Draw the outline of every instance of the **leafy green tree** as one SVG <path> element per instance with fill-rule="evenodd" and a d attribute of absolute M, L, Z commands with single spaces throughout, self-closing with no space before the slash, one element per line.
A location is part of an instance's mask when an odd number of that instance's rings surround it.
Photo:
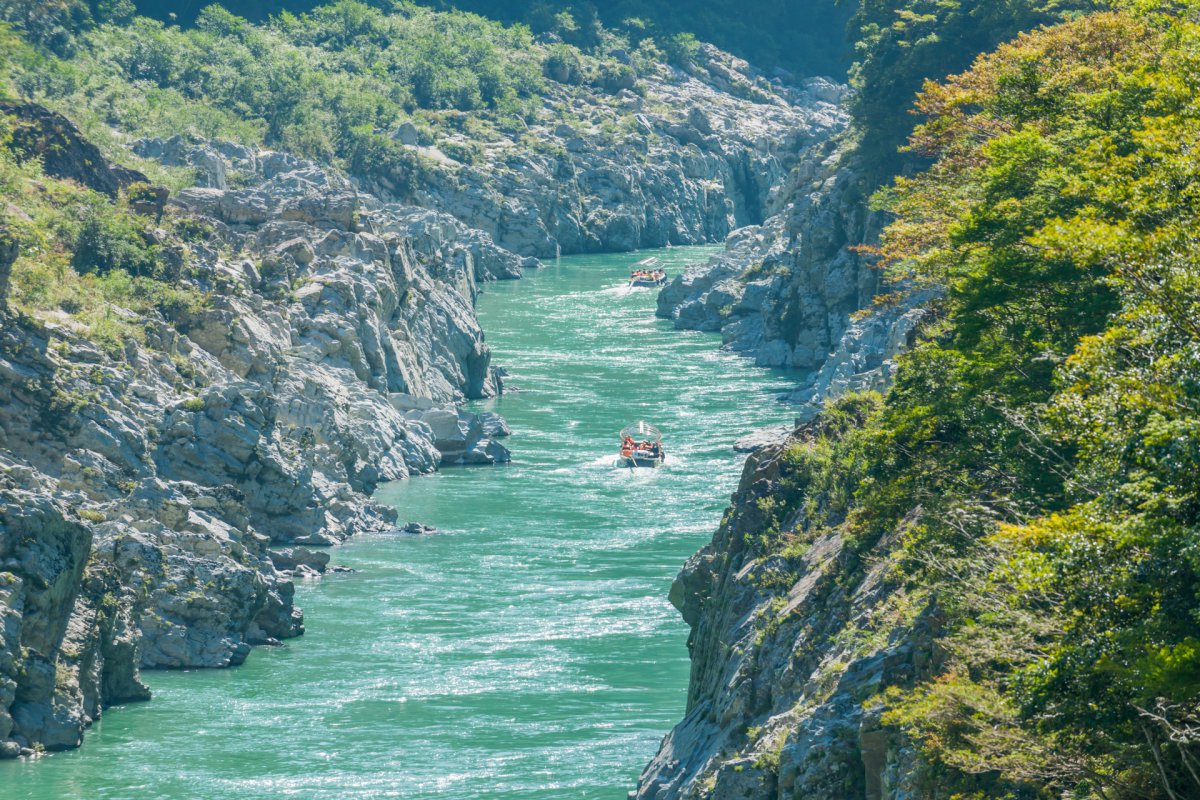
<path fill-rule="evenodd" d="M 1102 13 L 1021 37 L 943 84 L 927 86 L 916 106 L 928 119 L 915 133 L 912 148 L 934 162 L 928 171 L 899 181 L 882 199 L 897 216 L 879 251 L 899 281 L 944 287 L 931 337 L 906 361 L 874 434 L 906 455 L 882 456 L 861 501 L 894 514 L 904 503 L 880 504 L 898 485 L 979 511 L 974 528 L 931 521 L 913 546 L 929 550 L 955 541 L 966 581 L 943 589 L 955 611 L 946 646 L 956 655 L 946 676 L 912 691 L 891 693 L 888 720 L 911 731 L 928 759 L 969 775 L 1000 774 L 1012 786 L 1041 787 L 1057 797 L 1180 798 L 1200 793 L 1200 561 L 1194 552 L 1200 528 L 1200 296 L 1195 149 L 1200 136 L 1195 54 L 1200 38 L 1194 8 L 1145 3 L 1134 13 Z"/>

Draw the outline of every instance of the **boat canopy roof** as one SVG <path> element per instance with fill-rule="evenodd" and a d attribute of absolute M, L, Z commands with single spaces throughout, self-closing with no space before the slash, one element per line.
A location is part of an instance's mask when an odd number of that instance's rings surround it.
<path fill-rule="evenodd" d="M 655 427 L 643 421 L 639 421 L 623 428 L 620 434 L 622 438 L 628 437 L 639 441 L 643 441 L 647 440 L 655 442 L 661 442 L 662 438 L 661 432 Z"/>
<path fill-rule="evenodd" d="M 660 262 L 657 257 L 652 256 L 641 261 L 637 262 L 634 266 L 639 267 L 650 268 L 657 267 Z"/>

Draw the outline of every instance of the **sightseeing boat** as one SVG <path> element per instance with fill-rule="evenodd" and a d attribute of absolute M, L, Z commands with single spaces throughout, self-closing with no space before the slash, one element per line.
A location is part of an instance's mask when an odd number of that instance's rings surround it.
<path fill-rule="evenodd" d="M 621 461 L 623 466 L 657 468 L 665 462 L 665 451 L 662 444 L 662 434 L 657 428 L 645 422 L 639 421 L 622 429 L 620 433 L 621 439 Z"/>
<path fill-rule="evenodd" d="M 657 287 L 665 285 L 666 281 L 665 271 L 659 267 L 660 262 L 655 256 L 636 263 L 630 274 L 629 287 Z"/>

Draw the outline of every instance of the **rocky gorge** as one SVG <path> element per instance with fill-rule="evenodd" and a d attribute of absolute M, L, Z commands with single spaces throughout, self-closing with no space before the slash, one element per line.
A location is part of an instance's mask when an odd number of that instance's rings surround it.
<path fill-rule="evenodd" d="M 185 152 L 179 140 L 135 145 L 166 160 L 185 158 L 242 169 L 253 185 L 240 191 L 209 187 L 181 191 L 169 202 L 203 230 L 202 239 L 185 244 L 162 237 L 181 279 L 199 283 L 212 299 L 201 309 L 174 310 L 143 321 L 145 341 L 127 338 L 121 348 L 99 348 L 66 319 L 38 323 L 9 311 L 5 325 L 3 390 L 5 622 L 4 753 L 36 745 L 50 749 L 79 745 L 82 730 L 106 703 L 147 697 L 138 668 L 220 667 L 244 661 L 250 647 L 303 633 L 302 615 L 292 604 L 292 570 L 322 570 L 328 560 L 297 546 L 332 545 L 357 531 L 394 528 L 396 511 L 372 503 L 368 496 L 377 484 L 459 463 L 488 464 L 507 460 L 503 421 L 459 411 L 455 402 L 501 390 L 471 306 L 480 281 L 516 277 L 526 262 L 446 217 L 371 201 L 333 173 L 283 154 L 207 145 Z M 99 160 L 64 118 L 49 116 L 79 152 Z M 35 108 L 6 108 L 31 125 L 45 125 L 47 116 Z"/>
<path fill-rule="evenodd" d="M 550 82 L 544 104 L 520 138 L 504 137 L 480 144 L 457 132 L 436 140 L 407 124 L 393 134 L 421 162 L 420 180 L 383 171 L 363 172 L 361 179 L 376 194 L 447 212 L 470 227 L 487 232 L 503 248 L 544 259 L 573 253 L 610 252 L 721 241 L 734 229 L 761 222 L 786 175 L 812 148 L 846 126 L 845 87 L 823 78 L 811 78 L 794 87 L 769 81 L 751 64 L 704 44 L 687 70 L 662 64 L 627 87 L 612 94 L 589 87 Z M 610 55 L 622 64 L 630 62 L 629 54 L 618 50 Z"/>
<path fill-rule="evenodd" d="M 0 756 L 77 747 L 87 726 L 110 704 L 149 697 L 140 669 L 237 666 L 254 647 L 303 634 L 303 614 L 293 605 L 294 578 L 330 569 L 324 548 L 358 532 L 396 530 L 397 512 L 370 499 L 376 486 L 458 464 L 494 464 L 508 460 L 503 419 L 461 410 L 462 401 L 497 395 L 504 389 L 472 307 L 482 284 L 539 269 L 539 259 L 570 252 L 711 241 L 760 218 L 789 170 L 845 124 L 841 88 L 822 80 L 795 91 L 764 82 L 744 63 L 708 48 L 702 70 L 654 84 L 646 96 L 617 97 L 638 127 L 608 147 L 600 142 L 611 105 L 573 104 L 575 124 L 530 132 L 563 148 L 557 157 L 492 149 L 497 155 L 470 167 L 420 143 L 411 145 L 428 163 L 415 193 L 399 192 L 388 174 L 337 169 L 277 151 L 197 137 L 142 138 L 126 146 L 143 163 L 189 172 L 193 184 L 172 193 L 103 155 L 66 118 L 33 104 L 6 104 L 2 110 L 19 135 L 18 157 L 40 159 L 46 178 L 124 202 L 150 223 L 144 236 L 164 281 L 187 289 L 187 297 L 159 299 L 151 311 L 105 310 L 120 334 L 98 341 L 68 308 L 34 314 L 6 304 L 0 356 Z M 22 209 L 16 207 L 2 266 L 22 285 Z"/>
<path fill-rule="evenodd" d="M 724 348 L 753 359 L 759 366 L 792 368 L 806 376 L 786 400 L 799 405 L 798 416 L 810 420 L 824 404 L 850 391 L 886 387 L 896 356 L 910 344 L 930 293 L 915 294 L 894 305 L 872 305 L 881 285 L 879 272 L 857 247 L 877 241 L 885 216 L 868 208 L 871 187 L 860 168 L 853 144 L 833 139 L 798 166 L 776 192 L 764 223 L 739 229 L 729 237 L 724 253 L 675 277 L 658 297 L 658 314 L 685 330 L 720 331 Z"/>
<path fill-rule="evenodd" d="M 937 606 L 924 607 L 885 577 L 897 569 L 897 530 L 865 552 L 853 546 L 840 518 L 827 519 L 819 498 L 809 502 L 805 459 L 832 435 L 822 413 L 829 404 L 863 391 L 886 391 L 895 374 L 897 357 L 912 346 L 931 292 L 915 292 L 896 305 L 873 305 L 881 285 L 879 273 L 855 246 L 877 240 L 884 220 L 870 210 L 854 147 L 834 140 L 823 153 L 797 168 L 765 223 L 734 232 L 722 253 L 676 277 L 658 296 L 658 313 L 682 329 L 720 331 L 725 348 L 761 365 L 799 369 L 803 380 L 781 399 L 795 406 L 795 425 L 763 430 L 739 442 L 738 449 L 750 453 L 739 486 L 712 541 L 690 559 L 671 585 L 670 599 L 691 629 L 687 647 L 692 661 L 686 716 L 665 739 L 629 797 L 656 800 L 683 798 L 811 797 L 880 800 L 916 796 L 911 780 L 920 767 L 911 741 L 880 722 L 880 694 L 890 686 L 908 686 L 937 674 L 945 654 L 937 646 Z M 781 534 L 794 542 L 784 547 L 772 544 Z"/>
<path fill-rule="evenodd" d="M 897 541 L 905 532 L 899 529 L 863 553 L 836 521 L 830 529 L 821 526 L 802 508 L 778 513 L 796 505 L 805 488 L 797 465 L 822 431 L 820 416 L 780 440 L 757 448 L 749 458 L 733 501 L 712 541 L 690 559 L 673 583 L 670 598 L 692 630 L 688 642 L 692 665 L 686 717 L 667 735 L 630 798 L 858 797 L 879 800 L 919 796 L 916 782 L 922 766 L 912 741 L 894 727 L 882 724 L 882 692 L 932 678 L 944 667 L 946 654 L 939 642 L 939 609 L 913 597 L 888 577 L 898 568 Z M 780 531 L 792 531 L 796 541 L 781 551 L 763 544 Z"/>

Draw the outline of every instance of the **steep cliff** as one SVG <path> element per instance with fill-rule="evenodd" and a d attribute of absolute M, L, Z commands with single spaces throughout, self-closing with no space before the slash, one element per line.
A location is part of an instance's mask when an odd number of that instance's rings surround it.
<path fill-rule="evenodd" d="M 411 192 L 396 189 L 406 181 L 383 170 L 364 177 L 376 192 L 446 212 L 492 235 L 498 244 L 519 253 L 545 258 L 564 253 L 605 252 L 719 241 L 736 228 L 761 223 L 775 189 L 794 164 L 811 148 L 843 129 L 848 117 L 841 105 L 846 89 L 825 79 L 809 79 L 796 89 L 768 81 L 747 62 L 704 44 L 688 70 L 660 63 L 627 88 L 611 94 L 597 87 L 548 82 L 543 105 L 519 137 L 500 137 L 468 156 L 452 156 L 473 143 L 460 133 L 422 146 L 415 130 L 397 132 L 407 148 L 422 158 L 422 180 Z M 629 61 L 629 55 L 618 50 L 613 58 Z"/>
<path fill-rule="evenodd" d="M 890 311 L 846 322 L 829 371 L 800 397 L 828 401 L 818 415 L 808 407 L 788 440 L 755 451 L 721 529 L 679 576 L 670 596 L 692 628 L 689 710 L 643 775 L 636 796 L 649 798 L 1192 797 L 1200 786 L 1196 631 L 1200 573 L 1192 556 L 1199 517 L 1194 479 L 1197 423 L 1195 197 L 1174 190 L 1181 167 L 1190 177 L 1197 127 L 1193 72 L 1178 58 L 1200 39 L 1196 18 L 1172 3 L 1082 16 L 1025 34 L 976 60 L 969 71 L 927 86 L 915 105 L 926 118 L 910 139 L 927 166 L 900 179 L 879 200 L 894 216 L 874 250 L 887 271 Z M 708 295 L 718 313 L 687 316 L 717 326 L 749 282 L 731 270 L 705 286 L 707 271 L 668 313 Z M 725 328 L 734 345 L 753 326 L 751 314 Z M 844 393 L 879 382 L 887 393 Z M 893 366 L 887 354 L 909 349 Z"/>
<path fill-rule="evenodd" d="M 294 606 L 292 577 L 326 570 L 331 559 L 319 549 L 360 531 L 393 529 L 397 513 L 369 499 L 377 484 L 453 465 L 507 461 L 504 420 L 460 411 L 459 402 L 498 394 L 502 387 L 473 310 L 479 282 L 516 278 L 541 265 L 533 255 L 707 241 L 761 219 L 791 165 L 845 125 L 841 88 L 817 79 L 795 91 L 766 81 L 744 63 L 707 46 L 693 70 L 658 65 L 640 91 L 611 95 L 589 86 L 551 84 L 525 138 L 497 142 L 399 127 L 391 142 L 416 160 L 352 160 L 346 172 L 280 151 L 193 135 L 108 142 L 108 152 L 135 154 L 145 174 L 113 164 L 65 118 L 34 104 L 5 105 L 5 173 L 21 201 L 7 212 L 0 286 L 11 287 L 0 349 L 0 448 L 5 470 L 0 550 L 4 585 L 0 675 L 2 755 L 75 746 L 106 704 L 147 697 L 139 668 L 227 667 L 244 661 L 251 647 L 303 633 L 303 615 Z M 415 183 L 390 170 L 395 163 L 420 164 Z M 174 192 L 151 184 L 148 173 L 184 183 Z"/>
<path fill-rule="evenodd" d="M 859 167 L 859 154 L 854 145 L 843 137 L 826 140 L 806 154 L 774 191 L 768 220 L 736 231 L 726 241 L 726 251 L 674 278 L 658 297 L 658 315 L 673 320 L 676 328 L 721 332 L 724 348 L 753 359 L 761 366 L 797 369 L 800 384 L 786 399 L 799 405 L 798 416 L 811 419 L 825 402 L 850 391 L 883 387 L 894 368 L 893 359 L 909 345 L 930 292 L 905 296 L 899 303 L 871 305 L 880 288 L 880 273 L 855 248 L 876 241 L 886 218 L 868 208 L 871 186 Z"/>
<path fill-rule="evenodd" d="M 102 210 L 108 205 L 64 177 L 130 195 L 128 217 L 100 217 L 97 234 L 81 233 L 91 263 L 105 264 L 125 242 L 103 226 L 140 218 L 142 240 L 166 283 L 109 270 L 83 290 L 110 292 L 116 303 L 93 316 L 61 310 L 29 307 L 44 269 L 28 214 L 10 210 L 5 259 L 18 306 L 5 311 L 0 338 L 0 610 L 0 755 L 12 756 L 34 746 L 55 749 L 79 745 L 82 730 L 108 703 L 147 697 L 138 668 L 229 666 L 244 661 L 250 647 L 303 633 L 302 615 L 292 604 L 291 570 L 323 569 L 328 560 L 296 545 L 328 545 L 359 531 L 394 527 L 396 512 L 370 501 L 375 485 L 457 463 L 506 461 L 507 453 L 488 433 L 504 434 L 503 423 L 456 410 L 456 401 L 495 394 L 500 386 L 472 308 L 478 280 L 519 277 L 522 267 L 535 267 L 446 216 L 376 201 L 336 174 L 287 155 L 216 143 L 193 147 L 179 141 L 138 143 L 135 149 L 163 160 L 208 164 L 207 187 L 185 189 L 169 200 L 131 174 L 111 188 L 99 180 L 117 174 L 65 119 L 35 106 L 7 105 L 8 118 L 22 133 L 19 157 L 29 159 L 50 136 L 64 163 L 45 161 L 47 174 L 29 173 L 19 192 L 54 191 L 56 200 Z M 238 172 L 243 189 L 220 188 L 225 170 Z"/>
<path fill-rule="evenodd" d="M 823 499 L 812 497 L 812 459 L 820 459 L 828 436 L 838 436 L 838 421 L 817 417 L 778 443 L 760 448 L 750 456 L 731 505 L 711 543 L 690 559 L 675 581 L 669 597 L 692 629 L 688 644 L 693 664 L 686 716 L 665 739 L 630 797 L 660 800 L 671 798 L 862 798 L 880 800 L 909 797 L 916 761 L 910 745 L 894 730 L 880 726 L 877 696 L 890 686 L 907 686 L 934 673 L 944 657 L 935 642 L 939 616 L 936 606 L 897 580 L 894 548 L 902 527 L 867 548 L 856 541 L 840 515 L 827 516 Z"/>

